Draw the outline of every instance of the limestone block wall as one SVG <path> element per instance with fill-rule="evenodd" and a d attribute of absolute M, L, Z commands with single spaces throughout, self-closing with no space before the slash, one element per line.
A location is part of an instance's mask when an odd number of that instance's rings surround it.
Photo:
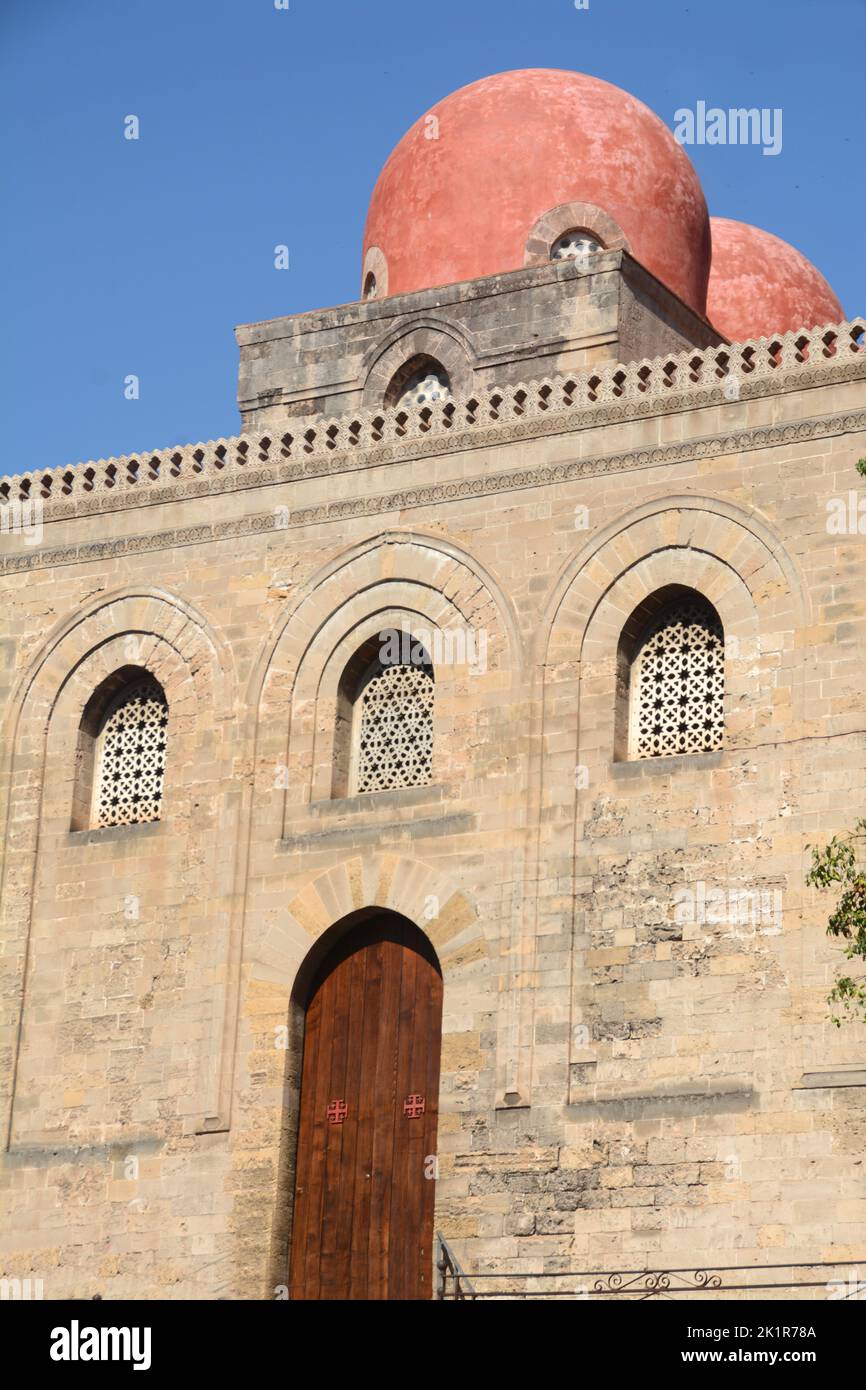
<path fill-rule="evenodd" d="M 624 250 L 598 253 L 589 265 L 549 263 L 484 279 L 240 326 L 236 331 L 240 352 L 238 399 L 244 431 L 270 430 L 280 421 L 301 415 L 331 416 L 380 408 L 390 382 L 402 364 L 418 353 L 434 357 L 447 369 L 455 393 L 465 397 L 552 373 L 579 371 L 594 363 L 627 362 L 722 343 L 720 336 Z"/>
<path fill-rule="evenodd" d="M 94 465 L 88 489 L 56 472 L 16 480 L 4 498 L 45 495 L 41 544 L 3 536 L 3 863 L 0 1043 L 5 1146 L 0 1167 L 2 1274 L 43 1277 L 46 1296 L 273 1297 L 285 1274 L 302 1023 L 293 990 L 308 954 L 331 924 L 362 906 L 393 907 L 428 931 L 441 960 L 445 989 L 437 1225 L 472 1269 L 607 1268 L 668 1264 L 864 1257 L 866 1217 L 860 1162 L 866 1115 L 861 1034 L 829 1025 L 825 1000 L 838 950 L 823 934 L 827 905 L 804 886 L 808 848 L 863 813 L 866 622 L 860 529 L 829 530 L 827 504 L 857 489 L 856 458 L 866 455 L 865 366 L 851 325 L 836 331 L 845 351 L 809 358 L 791 337 L 759 361 L 741 353 L 737 394 L 680 359 L 653 369 L 683 387 L 625 388 L 611 368 L 580 408 L 536 393 L 520 415 L 424 432 L 420 422 L 369 447 L 329 451 L 326 432 L 296 456 L 265 464 L 229 440 L 203 451 Z M 718 608 L 726 634 L 726 745 L 720 752 L 632 764 L 614 759 L 617 640 L 636 604 L 670 582 L 695 586 Z M 430 632 L 485 634 L 484 663 L 455 658 L 438 669 L 431 786 L 338 799 L 331 795 L 337 680 L 348 656 L 381 627 L 403 622 Z M 71 831 L 75 733 L 86 699 L 105 674 L 129 661 L 130 645 L 165 686 L 170 714 L 164 819 L 154 825 Z M 737 892 L 757 894 L 757 920 L 729 920 Z"/>

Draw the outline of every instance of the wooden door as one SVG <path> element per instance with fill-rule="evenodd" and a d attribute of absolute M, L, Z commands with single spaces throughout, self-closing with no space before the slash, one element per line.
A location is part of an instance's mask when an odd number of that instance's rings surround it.
<path fill-rule="evenodd" d="M 327 958 L 314 982 L 306 1014 L 289 1292 L 293 1299 L 425 1299 L 431 1297 L 434 1195 L 433 1160 L 436 1148 L 443 984 L 434 951 L 421 931 L 400 917 L 381 916 L 351 931 Z"/>

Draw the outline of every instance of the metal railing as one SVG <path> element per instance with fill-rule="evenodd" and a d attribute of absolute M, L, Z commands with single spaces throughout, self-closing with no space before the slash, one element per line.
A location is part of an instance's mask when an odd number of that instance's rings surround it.
<path fill-rule="evenodd" d="M 509 1300 L 520 1299 L 552 1300 L 569 1299 L 578 1301 L 622 1298 L 638 1300 L 687 1298 L 788 1299 L 795 1298 L 866 1302 L 866 1252 L 860 1260 L 801 1262 L 779 1264 L 606 1271 L 555 1270 L 474 1272 L 470 1281 L 445 1238 L 437 1234 L 437 1299 Z"/>
<path fill-rule="evenodd" d="M 478 1296 L 473 1285 L 466 1275 L 456 1257 L 442 1234 L 436 1233 L 436 1289 L 435 1296 L 437 1300 L 474 1300 Z"/>

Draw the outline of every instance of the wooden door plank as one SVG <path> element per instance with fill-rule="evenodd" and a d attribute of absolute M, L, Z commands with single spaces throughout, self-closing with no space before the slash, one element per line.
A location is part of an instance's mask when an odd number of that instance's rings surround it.
<path fill-rule="evenodd" d="M 385 929 L 382 942 L 383 976 L 382 1004 L 375 1070 L 372 1087 L 373 1121 L 373 1171 L 368 1248 L 368 1298 L 387 1299 L 389 1295 L 389 1276 L 391 1200 L 391 1182 L 394 1142 L 394 1102 L 396 1083 L 399 1008 L 403 933 Z"/>
<path fill-rule="evenodd" d="M 428 1157 L 435 1165 L 437 1152 L 438 1106 L 440 1074 L 443 996 L 442 977 L 435 959 L 425 962 L 425 989 L 424 1025 L 418 1032 L 423 1053 L 419 1060 L 420 1084 L 426 1099 L 426 1108 L 419 1132 L 422 1165 Z M 435 1205 L 435 1176 L 424 1175 L 417 1207 L 418 1296 L 429 1300 L 433 1291 L 433 1248 Z"/>
<path fill-rule="evenodd" d="M 295 1179 L 295 1198 L 293 1210 L 291 1258 L 289 1281 L 289 1298 L 304 1298 L 305 1257 L 307 1246 L 307 1234 L 310 1223 L 310 1172 L 312 1156 L 312 1109 L 315 1098 L 315 1072 L 320 1051 L 321 1009 L 314 1000 L 307 1012 L 305 1021 L 298 1122 L 298 1137 Z"/>
<path fill-rule="evenodd" d="M 337 1259 L 338 1233 L 343 1216 L 339 1203 L 344 1150 L 348 1126 L 357 1121 L 349 1114 L 343 1123 L 325 1123 L 326 1143 L 324 1162 L 324 1199 L 322 1211 L 320 1259 L 320 1298 L 336 1299 L 342 1297 L 342 1286 L 345 1270 L 340 1268 Z M 351 961 L 344 955 L 327 980 L 323 989 L 330 999 L 332 1023 L 331 1064 L 328 1104 L 345 1099 L 349 1045 L 349 1020 Z"/>
<path fill-rule="evenodd" d="M 315 1061 L 314 1079 L 309 1111 L 309 1131 L 310 1153 L 309 1185 L 310 1195 L 304 1261 L 304 1298 L 319 1299 L 321 1274 L 320 1268 L 323 1213 L 325 1202 L 325 1164 L 328 1138 L 326 1110 L 330 1091 L 332 1034 L 333 1023 L 330 996 L 323 990 L 317 1000 L 321 1020 L 318 1052 Z"/>
<path fill-rule="evenodd" d="M 394 1106 L 395 1139 L 391 1191 L 393 1245 L 389 1269 L 389 1297 L 396 1299 L 407 1298 L 411 1277 L 407 1241 L 411 1220 L 409 1209 L 412 1198 L 409 1131 L 411 1123 L 404 1115 L 403 1106 L 411 1087 L 411 1042 L 414 1025 L 418 955 L 414 950 L 404 948 L 402 960 L 397 1059 L 397 1082 Z"/>
<path fill-rule="evenodd" d="M 307 1155 L 304 1165 L 306 1176 L 304 1191 L 306 1219 L 302 1235 L 303 1243 L 299 1252 L 299 1298 L 318 1298 L 319 1274 L 319 1249 L 322 1213 L 325 1135 L 322 1117 L 329 1083 L 331 1037 L 327 1001 L 321 994 L 313 1000 L 308 1016 L 313 1015 L 315 1046 L 309 1052 L 305 1048 L 305 1070 L 302 1095 L 302 1136 Z"/>
<path fill-rule="evenodd" d="M 408 1092 L 423 1097 L 425 1113 L 417 1118 L 404 1119 L 407 1151 L 406 1254 L 406 1298 L 425 1298 L 429 1285 L 423 1265 L 423 1227 L 426 1208 L 426 1187 L 429 1179 L 425 1177 L 424 1166 L 428 1122 L 426 1108 L 430 1101 L 427 1091 L 427 1059 L 430 1048 L 429 1033 L 432 1019 L 433 989 L 430 964 L 419 955 L 417 959 L 412 1027 L 405 1044 L 409 1060 Z"/>
<path fill-rule="evenodd" d="M 334 1261 L 339 1273 L 334 1280 L 341 1299 L 351 1298 L 352 1272 L 352 1238 L 357 1190 L 357 1172 L 359 1160 L 359 1131 L 366 1108 L 366 1100 L 360 1043 L 366 1006 L 367 970 L 371 952 L 365 939 L 359 942 L 347 962 L 348 972 L 347 1047 L 344 1094 L 348 1110 L 347 1119 L 343 1126 L 341 1162 L 338 1188 L 333 1195 L 338 1214 L 335 1235 Z"/>
<path fill-rule="evenodd" d="M 374 1106 L 371 1090 L 375 1080 L 379 1032 L 382 1018 L 384 980 L 382 944 L 371 931 L 372 938 L 366 948 L 367 966 L 363 1017 L 358 1046 L 360 1065 L 358 1132 L 356 1163 L 355 1202 L 352 1221 L 350 1298 L 361 1299 L 368 1298 L 369 1272 L 368 1250 L 373 1189 Z"/>

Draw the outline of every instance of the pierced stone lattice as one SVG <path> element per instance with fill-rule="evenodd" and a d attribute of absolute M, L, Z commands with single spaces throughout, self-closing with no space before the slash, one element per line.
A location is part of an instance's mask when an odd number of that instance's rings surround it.
<path fill-rule="evenodd" d="M 101 752 L 95 801 L 94 825 L 101 827 L 140 823 L 159 819 L 165 767 L 168 708 L 164 694 L 155 680 L 143 680 L 124 691 L 108 714 L 101 736 Z"/>
<path fill-rule="evenodd" d="M 420 369 L 411 376 L 402 389 L 398 403 L 399 408 L 418 407 L 438 401 L 446 402 L 451 400 L 451 388 L 446 374 L 442 371 L 436 371 L 428 366 Z"/>
<path fill-rule="evenodd" d="M 361 697 L 356 789 L 359 793 L 426 785 L 431 781 L 432 765 L 434 679 L 429 667 L 418 665 L 390 665 L 385 667 L 367 683 Z"/>
<path fill-rule="evenodd" d="M 826 324 L 718 347 L 688 347 L 682 352 L 626 363 L 594 363 L 578 373 L 486 388 L 479 401 L 455 395 L 456 413 L 427 420 L 431 438 L 455 430 L 490 431 L 493 419 L 504 440 L 515 438 L 514 432 L 562 415 L 562 429 L 581 428 L 585 411 L 592 411 L 603 425 L 614 409 L 618 421 L 688 408 L 689 398 L 699 403 L 736 399 L 730 392 L 734 381 L 751 395 L 768 396 L 840 379 L 861 379 L 866 361 L 866 319 L 856 317 L 839 324 Z M 161 502 L 212 489 L 295 478 L 293 471 L 272 473 L 272 468 L 303 467 L 332 474 L 335 456 L 356 455 L 379 464 L 381 448 L 391 450 L 396 441 L 418 443 L 397 420 L 417 407 L 401 404 L 324 418 L 319 414 L 292 418 L 292 428 L 274 438 L 275 430 L 133 454 L 0 477 L 0 504 L 40 499 L 69 513 L 85 514 L 137 504 L 139 494 L 152 488 Z M 758 432 L 773 443 L 783 426 Z M 248 471 L 264 463 L 268 471 Z M 15 570 L 25 557 L 16 556 Z"/>
<path fill-rule="evenodd" d="M 697 600 L 685 600 L 666 610 L 649 631 L 633 668 L 635 682 L 632 718 L 632 756 L 638 759 L 715 750 L 722 746 L 724 733 L 724 638 L 721 626 L 709 607 Z"/>
<path fill-rule="evenodd" d="M 580 230 L 570 230 L 560 236 L 554 243 L 551 249 L 551 261 L 573 260 L 584 261 L 602 249 L 600 242 L 588 232 Z"/>
<path fill-rule="evenodd" d="M 784 334 L 716 348 L 694 349 L 629 363 L 594 363 L 577 373 L 485 388 L 479 400 L 452 395 L 455 411 L 447 416 L 424 401 L 426 452 L 435 453 L 432 441 L 454 430 L 492 432 L 504 441 L 541 432 L 584 427 L 584 412 L 592 412 L 600 422 L 635 418 L 712 402 L 737 399 L 740 390 L 760 397 L 842 379 L 861 380 L 866 368 L 866 320 L 859 318 L 838 324 L 799 328 Z M 256 433 L 50 469 L 41 469 L 0 478 L 0 504 L 41 500 L 64 515 L 92 513 L 137 504 L 142 492 L 152 491 L 159 502 L 207 491 L 293 479 L 299 462 L 315 476 L 334 473 L 335 457 L 340 467 L 354 467 L 350 454 L 376 464 L 391 457 L 393 447 L 417 449 L 420 437 L 399 420 L 404 413 L 413 427 L 417 422 L 417 405 L 399 403 L 389 407 L 325 418 L 315 412 L 292 420 L 292 431 Z M 778 426 L 756 431 L 762 442 L 784 442 L 792 426 Z M 28 568 L 28 556 L 0 558 L 0 570 Z"/>

